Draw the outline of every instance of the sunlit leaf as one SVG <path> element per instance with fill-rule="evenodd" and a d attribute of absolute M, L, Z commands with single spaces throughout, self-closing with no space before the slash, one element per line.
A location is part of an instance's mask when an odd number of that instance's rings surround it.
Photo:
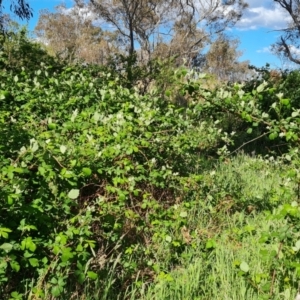
<path fill-rule="evenodd" d="M 80 193 L 79 189 L 73 189 L 69 191 L 68 196 L 70 199 L 77 199 Z"/>
<path fill-rule="evenodd" d="M 249 265 L 244 261 L 240 264 L 240 268 L 243 272 L 247 273 L 249 270 Z"/>

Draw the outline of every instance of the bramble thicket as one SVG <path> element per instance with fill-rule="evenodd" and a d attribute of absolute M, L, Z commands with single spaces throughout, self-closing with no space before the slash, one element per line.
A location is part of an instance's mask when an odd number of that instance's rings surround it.
<path fill-rule="evenodd" d="M 300 276 L 299 195 L 300 191 L 299 156 L 300 119 L 299 88 L 300 78 L 299 71 L 282 72 L 276 76 L 268 67 L 255 70 L 255 77 L 243 83 L 223 83 L 214 81 L 213 77 L 182 67 L 174 68 L 172 61 L 155 59 L 145 66 L 137 64 L 134 57 L 121 56 L 104 66 L 69 64 L 57 60 L 35 43 L 29 40 L 24 30 L 12 32 L 1 43 L 0 68 L 0 293 L 3 299 L 291 299 L 296 295 Z"/>

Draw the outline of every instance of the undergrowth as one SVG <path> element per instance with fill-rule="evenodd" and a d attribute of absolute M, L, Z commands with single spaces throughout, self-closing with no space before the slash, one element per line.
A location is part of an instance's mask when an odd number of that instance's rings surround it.
<path fill-rule="evenodd" d="M 300 273 L 300 251 L 299 164 L 300 110 L 295 102 L 297 74 L 281 78 L 282 82 L 264 81 L 260 78 L 245 84 L 229 84 L 213 89 L 207 89 L 207 76 L 183 68 L 173 69 L 164 64 L 155 63 L 157 74 L 151 89 L 140 91 L 126 78 L 126 74 L 114 66 L 70 66 L 59 63 L 27 39 L 24 33 L 10 36 L 18 39 L 19 48 L 1 44 L 0 60 L 0 294 L 3 299 L 291 299 L 296 294 Z M 131 74 L 135 80 L 147 72 L 137 64 Z M 36 59 L 34 64 L 28 62 L 24 49 L 32 54 Z M 6 49 L 13 52 L 20 60 L 12 60 Z M 129 62 L 133 68 L 132 58 L 123 58 L 122 66 Z"/>

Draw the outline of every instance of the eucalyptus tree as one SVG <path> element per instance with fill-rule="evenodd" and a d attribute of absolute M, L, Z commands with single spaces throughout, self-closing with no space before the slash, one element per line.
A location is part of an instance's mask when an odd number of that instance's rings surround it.
<path fill-rule="evenodd" d="M 115 52 L 118 47 L 114 46 L 115 35 L 110 32 L 105 32 L 98 26 L 94 25 L 94 17 L 88 9 L 83 5 L 76 5 L 69 9 L 64 5 L 58 5 L 54 12 L 47 10 L 42 10 L 40 14 L 38 22 L 35 28 L 35 34 L 50 54 L 54 55 L 71 63 L 80 61 L 87 63 L 103 64 L 111 52 Z"/>
<path fill-rule="evenodd" d="M 242 51 L 238 50 L 238 48 L 240 41 L 229 37 L 222 33 L 211 45 L 208 51 L 205 56 L 206 58 L 206 64 L 205 69 L 210 73 L 214 74 L 219 80 L 224 81 L 234 81 L 247 80 L 250 76 L 252 71 L 248 68 L 250 61 L 244 61 L 240 62 L 239 59 L 243 53 Z"/>
<path fill-rule="evenodd" d="M 117 31 L 124 40 L 127 47 L 127 54 L 132 55 L 136 49 L 147 52 L 149 58 L 154 51 L 155 53 L 157 47 L 165 49 L 164 55 L 175 53 L 188 59 L 192 56 L 197 54 L 212 37 L 217 34 L 234 25 L 241 18 L 243 10 L 248 6 L 243 0 L 135 0 L 90 0 L 91 7 L 98 17 L 111 26 L 113 30 Z"/>
<path fill-rule="evenodd" d="M 21 19 L 25 19 L 29 20 L 32 16 L 32 10 L 27 1 L 25 0 L 10 0 L 10 10 Z M 5 8 L 3 0 L 0 0 L 0 29 L 3 29 L 3 23 L 5 20 L 3 12 L 4 8 Z"/>
<path fill-rule="evenodd" d="M 293 63 L 300 64 L 300 0 L 274 0 L 275 3 L 285 11 L 290 18 L 290 22 L 288 23 L 286 28 L 281 29 L 282 33 L 276 44 L 273 45 L 273 49 L 277 54 L 281 54 Z"/>

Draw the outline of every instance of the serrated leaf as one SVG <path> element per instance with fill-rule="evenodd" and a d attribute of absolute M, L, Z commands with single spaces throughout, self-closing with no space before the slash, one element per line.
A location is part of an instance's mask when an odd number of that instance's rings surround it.
<path fill-rule="evenodd" d="M 79 189 L 73 189 L 69 191 L 68 196 L 70 199 L 77 199 L 80 193 Z"/>
<path fill-rule="evenodd" d="M 243 272 L 247 273 L 249 270 L 249 265 L 244 261 L 240 264 L 240 268 Z"/>

